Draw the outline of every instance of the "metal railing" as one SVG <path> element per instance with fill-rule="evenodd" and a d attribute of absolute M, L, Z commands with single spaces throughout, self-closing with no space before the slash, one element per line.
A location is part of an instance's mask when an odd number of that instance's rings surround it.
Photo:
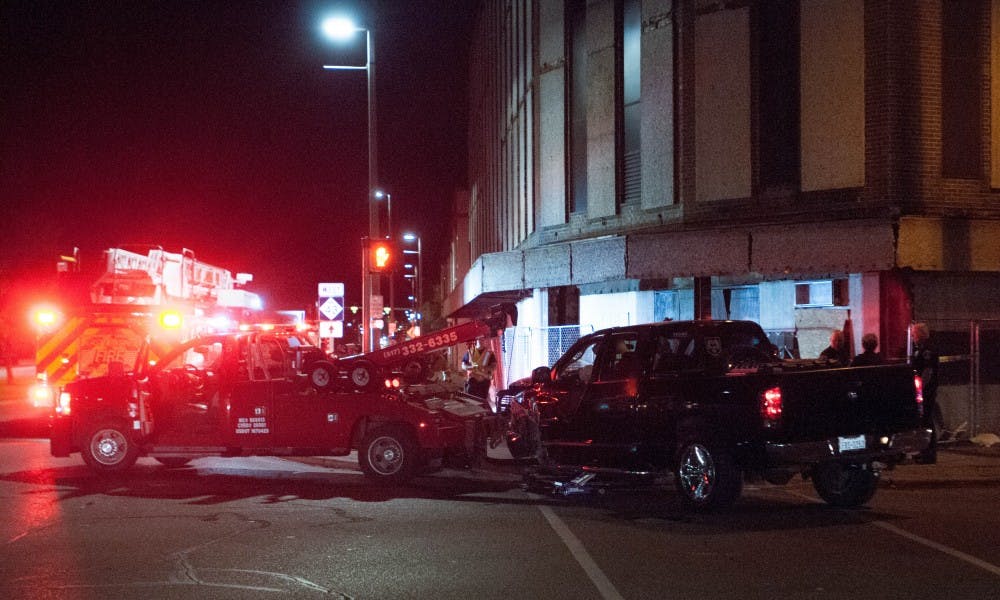
<path fill-rule="evenodd" d="M 972 437 L 980 433 L 1000 431 L 1000 319 L 924 319 L 931 332 L 931 341 L 939 355 L 939 385 L 937 399 L 941 412 L 946 441 Z"/>

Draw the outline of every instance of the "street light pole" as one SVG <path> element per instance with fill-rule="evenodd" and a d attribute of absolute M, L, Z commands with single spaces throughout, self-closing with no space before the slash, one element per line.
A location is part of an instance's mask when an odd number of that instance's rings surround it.
<path fill-rule="evenodd" d="M 421 237 L 413 233 L 404 233 L 402 237 L 407 241 L 416 241 L 416 251 L 408 250 L 403 249 L 403 254 L 417 254 L 417 264 L 412 277 L 411 282 L 412 289 L 414 293 L 414 312 L 418 327 L 423 318 L 420 312 L 420 304 L 422 297 L 422 286 L 423 278 Z"/>
<path fill-rule="evenodd" d="M 392 208 L 391 193 L 376 190 L 374 195 L 376 199 L 385 199 L 387 208 L 387 217 L 386 226 L 387 232 L 386 237 L 391 240 L 394 240 L 392 221 Z M 390 326 L 387 324 L 393 322 L 394 294 L 394 273 L 391 269 L 387 274 L 389 284 L 388 297 L 389 318 L 386 325 L 387 332 Z"/>
<path fill-rule="evenodd" d="M 367 197 L 369 217 L 369 239 L 374 240 L 380 239 L 378 205 L 376 201 L 377 173 L 377 142 L 375 69 L 373 36 L 370 29 L 356 27 L 351 21 L 341 18 L 329 18 L 322 23 L 322 28 L 327 37 L 341 40 L 353 37 L 354 33 L 361 32 L 365 33 L 366 57 L 364 66 L 350 65 L 323 65 L 324 70 L 365 70 L 367 78 L 367 105 L 368 180 Z M 363 264 L 362 281 L 362 321 L 364 334 L 363 349 L 370 351 L 375 350 L 376 339 L 371 300 L 373 295 L 378 295 L 380 291 L 379 279 L 371 275 Z"/>

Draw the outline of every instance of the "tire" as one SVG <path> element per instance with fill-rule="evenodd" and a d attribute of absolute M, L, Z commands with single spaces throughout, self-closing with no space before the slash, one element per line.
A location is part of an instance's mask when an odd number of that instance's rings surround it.
<path fill-rule="evenodd" d="M 333 387 L 335 380 L 335 367 L 330 363 L 326 361 L 319 361 L 308 366 L 307 369 L 308 379 L 311 386 L 319 391 L 326 391 Z"/>
<path fill-rule="evenodd" d="M 358 389 L 368 391 L 374 390 L 378 385 L 377 376 L 377 372 L 373 364 L 367 361 L 360 361 L 351 367 L 349 373 L 351 383 Z"/>
<path fill-rule="evenodd" d="M 379 482 L 396 484 L 405 482 L 412 478 L 417 471 L 420 461 L 418 448 L 413 436 L 401 428 L 393 427 L 382 427 L 368 432 L 363 439 L 358 452 L 359 465 L 366 476 Z"/>
<path fill-rule="evenodd" d="M 138 458 L 139 450 L 128 428 L 122 423 L 111 421 L 105 421 L 90 428 L 82 440 L 81 451 L 84 460 L 89 467 L 96 472 L 102 474 L 120 473 L 129 469 Z"/>
<path fill-rule="evenodd" d="M 742 474 L 729 452 L 700 441 L 688 441 L 679 446 L 674 474 L 675 484 L 687 509 L 697 512 L 708 512 L 728 508 L 738 499 L 742 490 Z"/>
<path fill-rule="evenodd" d="M 190 458 L 180 457 L 156 457 L 154 458 L 168 469 L 174 469 L 183 467 L 189 464 L 191 460 Z"/>
<path fill-rule="evenodd" d="M 843 464 L 831 462 L 821 464 L 816 467 L 812 475 L 813 485 L 819 496 L 829 505 L 841 508 L 853 508 L 861 506 L 869 501 L 874 495 L 877 489 L 880 474 L 869 464 Z"/>

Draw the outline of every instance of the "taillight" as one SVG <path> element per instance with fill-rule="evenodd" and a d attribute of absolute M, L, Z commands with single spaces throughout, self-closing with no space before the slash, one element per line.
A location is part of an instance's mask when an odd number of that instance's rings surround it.
<path fill-rule="evenodd" d="M 400 378 L 389 378 L 384 381 L 385 387 L 388 389 L 398 389 L 401 385 Z"/>
<path fill-rule="evenodd" d="M 58 415 L 67 416 L 71 414 L 71 395 L 66 391 L 60 393 L 58 402 L 55 407 L 55 411 Z"/>
<path fill-rule="evenodd" d="M 921 376 L 917 374 L 914 374 L 914 379 L 915 397 L 919 412 L 923 415 L 923 404 L 924 400 L 923 393 L 923 381 Z"/>
<path fill-rule="evenodd" d="M 782 413 L 782 395 L 780 387 L 773 387 L 762 392 L 760 396 L 760 404 L 761 414 L 767 427 L 771 427 L 777 424 L 781 417 Z"/>

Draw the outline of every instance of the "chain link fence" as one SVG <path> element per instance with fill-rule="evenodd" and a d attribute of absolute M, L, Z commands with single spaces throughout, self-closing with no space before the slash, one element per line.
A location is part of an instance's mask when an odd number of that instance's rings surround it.
<path fill-rule="evenodd" d="M 582 336 L 595 331 L 592 326 L 569 325 L 536 328 L 530 327 L 511 327 L 506 330 L 503 337 L 502 360 L 504 381 L 502 386 L 507 387 L 511 382 L 530 376 L 532 369 L 541 366 L 551 366 L 574 343 Z"/>
<path fill-rule="evenodd" d="M 926 323 L 931 331 L 931 341 L 939 355 L 940 367 L 937 399 L 940 409 L 945 441 L 966 439 L 981 433 L 1000 433 L 1000 320 L 926 319 Z"/>

